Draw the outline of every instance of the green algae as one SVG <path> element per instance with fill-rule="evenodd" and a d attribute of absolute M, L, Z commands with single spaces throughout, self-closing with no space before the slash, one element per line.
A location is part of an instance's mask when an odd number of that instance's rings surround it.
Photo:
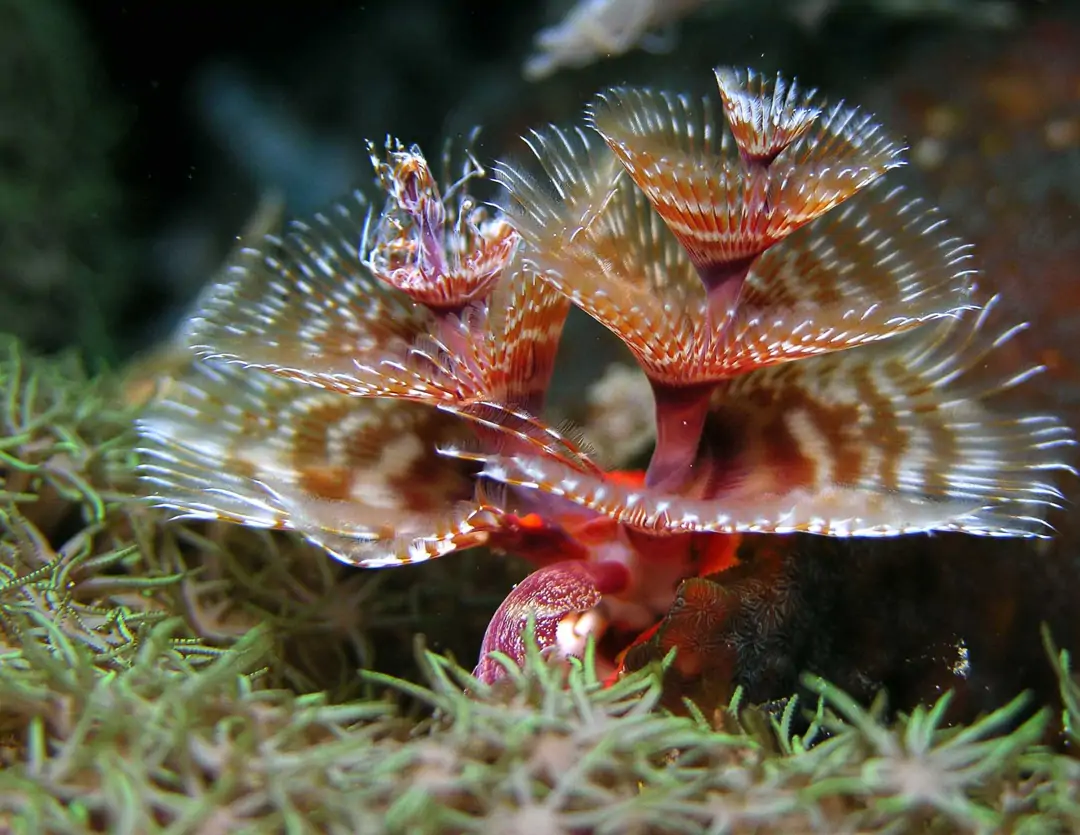
<path fill-rule="evenodd" d="M 87 378 L 73 358 L 30 359 L 12 340 L 0 346 L 0 767 L 0 830 L 18 833 L 373 832 L 585 832 L 608 833 L 1070 831 L 1080 823 L 1080 763 L 1045 744 L 1057 710 L 1072 745 L 1080 722 L 1080 690 L 1070 674 L 1069 655 L 1046 644 L 1059 674 L 1063 707 L 1033 709 L 1024 695 L 964 728 L 942 726 L 949 698 L 890 719 L 881 700 L 866 708 L 817 677 L 803 680 L 817 703 L 790 701 L 772 712 L 735 702 L 719 716 L 675 716 L 660 708 L 662 665 L 652 665 L 608 688 L 598 679 L 591 659 L 557 667 L 535 653 L 495 687 L 478 682 L 446 655 L 413 645 L 420 632 L 464 648 L 474 641 L 513 571 L 496 562 L 450 560 L 416 571 L 352 572 L 288 537 L 211 524 L 171 523 L 136 498 L 130 423 L 136 409 L 117 380 Z M 491 589 L 474 585 L 478 565 Z"/>

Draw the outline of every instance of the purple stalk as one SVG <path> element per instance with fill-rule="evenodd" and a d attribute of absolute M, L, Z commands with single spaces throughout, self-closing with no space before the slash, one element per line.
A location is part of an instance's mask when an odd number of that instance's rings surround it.
<path fill-rule="evenodd" d="M 676 492 L 690 480 L 714 386 L 710 383 L 687 386 L 676 386 L 652 381 L 657 431 L 657 441 L 646 475 L 646 486 Z"/>

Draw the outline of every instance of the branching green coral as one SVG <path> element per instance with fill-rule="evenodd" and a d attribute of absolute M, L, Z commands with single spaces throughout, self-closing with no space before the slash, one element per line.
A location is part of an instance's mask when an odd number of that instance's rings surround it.
<path fill-rule="evenodd" d="M 1072 745 L 1080 744 L 1080 685 L 1072 673 L 1071 664 L 1071 654 L 1065 649 L 1058 649 L 1053 642 L 1048 629 L 1044 624 L 1042 632 L 1044 646 L 1054 665 L 1059 680 L 1061 697 L 1064 708 L 1062 712 L 1062 727 L 1064 733 Z"/>
<path fill-rule="evenodd" d="M 472 655 L 488 616 L 515 575 L 513 566 L 488 560 L 494 568 L 480 574 L 483 558 L 453 562 L 424 573 L 422 586 L 408 572 L 391 575 L 350 570 L 294 538 L 220 525 L 170 524 L 134 496 L 131 420 L 134 414 L 131 380 L 90 380 L 73 356 L 51 360 L 27 359 L 18 343 L 0 341 L 0 647 L 6 654 L 5 673 L 30 675 L 38 667 L 22 657 L 36 638 L 42 651 L 63 659 L 73 644 L 89 649 L 101 674 L 127 667 L 147 630 L 165 619 L 180 617 L 183 626 L 174 631 L 173 646 L 191 664 L 207 663 L 254 628 L 265 628 L 273 650 L 267 679 L 304 693 L 327 688 L 337 699 L 357 694 L 362 686 L 355 672 L 358 665 L 406 672 L 412 668 L 412 636 L 418 631 L 438 632 L 439 618 L 456 625 L 447 647 Z M 21 722 L 0 704 L 0 728 Z"/>
<path fill-rule="evenodd" d="M 803 707 L 792 699 L 778 718 L 735 702 L 724 716 L 673 716 L 659 709 L 661 670 L 647 669 L 605 688 L 590 659 L 570 665 L 550 664 L 536 652 L 493 688 L 480 683 L 442 654 L 419 652 L 422 685 L 387 674 L 417 671 L 400 663 L 418 633 L 476 637 L 514 570 L 494 561 L 445 560 L 417 571 L 354 573 L 290 538 L 226 526 L 170 524 L 131 497 L 129 408 L 113 381 L 89 381 L 72 360 L 26 360 L 14 343 L 3 344 L 0 356 L 0 831 L 18 833 L 370 832 L 705 833 L 747 832 L 1072 831 L 1080 824 L 1080 762 L 1041 746 L 1051 713 L 1027 711 L 1021 698 L 965 729 L 941 727 L 949 697 L 888 725 L 879 704 L 866 709 L 820 679 L 805 682 L 819 697 L 806 732 L 792 733 Z M 1080 723 L 1080 691 L 1069 673 L 1069 656 L 1048 645 L 1061 677 L 1065 732 L 1073 743 Z M 498 567 L 477 579 L 477 566 Z"/>
<path fill-rule="evenodd" d="M 1051 777 L 1075 773 L 1075 761 L 1037 748 L 1036 740 L 1047 720 L 1044 712 L 1006 732 L 1022 707 L 1021 699 L 963 731 L 938 728 L 945 701 L 889 728 L 822 681 L 808 683 L 822 694 L 827 739 L 811 746 L 786 741 L 791 754 L 780 754 L 750 735 L 719 733 L 698 718 L 675 717 L 657 710 L 661 677 L 647 669 L 605 689 L 589 662 L 551 666 L 537 654 L 498 687 L 486 687 L 440 655 L 423 652 L 426 688 L 371 673 L 372 682 L 429 704 L 433 716 L 416 724 L 389 700 L 333 705 L 322 694 L 299 697 L 285 690 L 261 690 L 258 672 L 270 658 L 267 631 L 257 629 L 209 665 L 190 667 L 176 652 L 168 623 L 153 628 L 129 668 L 72 688 L 57 667 L 45 668 L 52 712 L 45 711 L 31 723 L 24 761 L 0 774 L 0 822 L 14 832 L 388 832 L 393 833 L 506 832 L 687 833 L 824 831 L 1051 831 L 1069 821 Z M 89 652 L 77 649 L 69 659 L 76 679 L 94 663 Z"/>

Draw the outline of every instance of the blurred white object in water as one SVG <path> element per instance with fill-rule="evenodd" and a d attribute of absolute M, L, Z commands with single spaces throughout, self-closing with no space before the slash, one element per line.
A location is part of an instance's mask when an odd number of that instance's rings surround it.
<path fill-rule="evenodd" d="M 637 46 L 659 50 L 670 45 L 670 39 L 654 31 L 684 16 L 702 4 L 705 0 L 581 0 L 559 24 L 539 31 L 535 39 L 538 51 L 525 62 L 524 75 L 531 80 L 539 80 L 564 67 L 582 67 L 602 56 L 609 57 L 622 54 Z"/>
<path fill-rule="evenodd" d="M 536 51 L 524 63 L 523 74 L 530 81 L 540 80 L 564 68 L 580 68 L 606 57 L 621 55 L 635 48 L 656 52 L 671 51 L 675 41 L 674 31 L 668 27 L 705 4 L 707 0 L 580 0 L 558 24 L 541 30 L 535 38 Z M 1017 22 L 1017 8 L 1011 0 L 847 0 L 853 8 L 897 18 L 948 18 L 975 27 L 1006 28 Z M 815 30 L 835 8 L 844 5 L 845 0 L 755 0 L 756 10 L 765 15 L 784 15 L 806 29 Z M 710 0 L 714 7 L 720 5 L 720 0 Z M 738 0 L 724 0 L 731 7 Z"/>

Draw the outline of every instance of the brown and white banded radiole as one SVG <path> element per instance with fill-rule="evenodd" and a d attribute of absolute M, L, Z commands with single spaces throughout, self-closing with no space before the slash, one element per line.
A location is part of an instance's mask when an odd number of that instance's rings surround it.
<path fill-rule="evenodd" d="M 392 141 L 372 159 L 386 204 L 376 210 L 360 195 L 237 252 L 204 295 L 179 338 L 193 360 L 140 420 L 142 472 L 155 502 L 184 516 L 296 531 L 343 561 L 360 567 L 399 566 L 481 544 L 533 558 L 539 569 L 513 591 L 491 621 L 478 674 L 489 681 L 502 672 L 485 654 L 497 648 L 521 659 L 520 626 L 533 614 L 541 643 L 564 655 L 577 654 L 587 636 L 605 633 L 621 647 L 667 612 L 680 580 L 718 568 L 730 536 L 752 531 L 878 537 L 939 530 L 1012 537 L 1048 537 L 1048 513 L 1063 500 L 1055 478 L 1072 469 L 1073 434 L 1055 416 L 1019 411 L 1013 392 L 1041 369 L 989 370 L 1021 325 L 1007 321 L 1002 300 L 979 290 L 969 250 L 935 209 L 888 180 L 903 152 L 868 114 L 778 78 L 720 68 L 718 101 L 640 89 L 613 88 L 591 103 L 583 127 L 538 130 L 525 139 L 539 167 L 498 162 L 493 177 L 508 192 L 500 208 L 487 207 L 469 193 L 488 173 L 470 152 L 439 181 L 420 150 Z M 579 306 L 624 342 L 652 384 L 658 443 L 642 477 L 604 470 L 577 440 L 545 423 L 543 407 L 569 306 Z"/>

